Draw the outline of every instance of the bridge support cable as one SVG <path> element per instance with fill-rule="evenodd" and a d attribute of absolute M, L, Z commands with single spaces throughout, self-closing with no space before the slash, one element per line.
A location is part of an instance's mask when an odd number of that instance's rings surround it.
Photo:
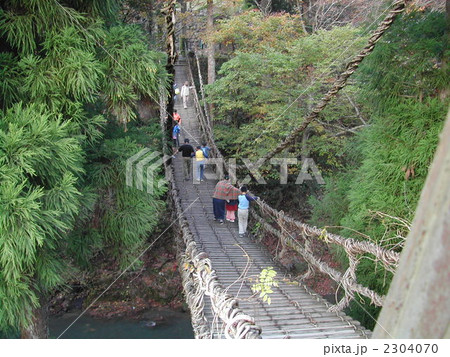
<path fill-rule="evenodd" d="M 175 183 L 173 165 L 165 159 L 164 163 L 166 179 L 169 185 L 170 200 L 173 207 L 174 217 L 178 223 L 178 236 L 177 241 L 178 263 L 187 303 L 191 312 L 191 319 L 196 339 L 207 339 L 215 337 L 205 317 L 205 299 L 209 299 L 213 312 L 223 323 L 224 327 L 223 332 L 226 338 L 245 339 L 260 339 L 261 328 L 255 325 L 254 318 L 243 312 L 238 306 L 237 300 L 226 292 L 218 281 L 216 274 L 206 253 L 198 249 L 186 218 L 185 218 L 177 188 Z M 161 110 L 161 128 L 165 131 L 167 116 L 165 110 Z M 163 135 L 163 152 L 169 152 L 168 142 L 165 135 Z M 164 95 L 160 96 L 161 103 L 160 108 L 165 108 Z"/>
<path fill-rule="evenodd" d="M 209 112 L 208 106 L 206 100 L 205 101 L 206 96 L 205 95 L 203 81 L 198 56 L 196 51 L 194 51 L 194 56 L 196 61 L 197 71 L 198 73 L 200 90 L 203 101 L 204 112 L 206 121 L 206 126 L 212 130 L 212 122 L 211 114 Z M 194 83 L 194 80 L 191 69 L 191 66 L 189 66 L 189 72 L 192 82 L 190 83 Z M 213 138 L 214 137 L 213 133 L 211 130 L 211 134 Z M 197 100 L 198 102 L 198 97 Z"/>
<path fill-rule="evenodd" d="M 167 102 L 161 103 L 165 105 L 166 111 L 172 117 L 174 106 L 174 92 L 175 64 L 177 60 L 178 56 L 176 51 L 175 26 L 176 22 L 175 13 L 176 0 L 169 0 L 166 6 L 161 10 L 165 17 L 166 26 L 167 30 L 166 41 L 166 48 L 167 60 L 166 69 L 170 76 L 169 79 L 169 94 Z M 172 125 L 171 121 L 167 121 L 166 125 L 163 132 L 165 136 L 170 136 L 172 128 Z"/>
<path fill-rule="evenodd" d="M 305 131 L 309 124 L 318 118 L 320 114 L 326 107 L 330 101 L 332 99 L 337 95 L 340 90 L 344 88 L 349 78 L 357 69 L 361 63 L 373 50 L 376 44 L 383 35 L 391 26 L 396 18 L 405 10 L 407 5 L 412 0 L 395 0 L 390 11 L 374 32 L 373 32 L 366 45 L 352 60 L 347 63 L 345 71 L 341 73 L 327 93 L 322 98 L 307 117 L 303 119 L 302 123 L 296 128 L 274 149 L 262 157 L 262 161 L 266 162 L 295 142 L 300 134 Z M 236 168 L 243 168 L 245 167 L 239 166 Z"/>
<path fill-rule="evenodd" d="M 199 61 L 196 52 L 194 52 L 194 56 L 196 60 L 196 64 L 198 71 L 199 84 L 203 100 L 203 108 L 202 108 L 198 94 L 198 92 L 195 86 L 195 82 L 192 70 L 193 65 L 189 57 L 187 55 L 188 71 L 188 76 L 191 83 L 194 87 L 193 93 L 194 95 L 194 103 L 201 128 L 203 132 L 203 136 L 207 141 L 212 143 L 214 142 L 214 135 L 213 131 L 212 122 L 208 111 L 206 101 L 203 99 L 205 98 L 203 81 L 200 69 Z M 211 149 L 214 157 L 219 157 L 220 153 L 215 145 Z"/>

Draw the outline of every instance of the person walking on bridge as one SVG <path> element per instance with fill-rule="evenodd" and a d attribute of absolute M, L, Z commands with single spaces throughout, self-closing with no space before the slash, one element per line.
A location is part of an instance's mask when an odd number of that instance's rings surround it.
<path fill-rule="evenodd" d="M 204 173 L 205 157 L 200 145 L 196 147 L 195 157 L 196 165 L 197 177 L 197 181 L 204 181 Z"/>
<path fill-rule="evenodd" d="M 189 82 L 186 81 L 182 87 L 181 90 L 180 95 L 183 101 L 183 105 L 184 109 L 187 109 L 187 105 L 189 101 L 190 88 L 194 88 L 189 86 Z"/>
<path fill-rule="evenodd" d="M 238 205 L 238 221 L 239 233 L 239 237 L 243 238 L 246 234 L 247 230 L 249 210 L 250 206 L 250 202 L 259 199 L 256 197 L 250 196 L 247 192 L 247 186 L 242 186 L 240 191 L 241 191 L 238 197 L 239 204 Z"/>
<path fill-rule="evenodd" d="M 210 147 L 207 146 L 206 142 L 203 142 L 201 146 L 201 151 L 202 149 L 205 158 L 208 159 L 210 155 L 210 151 L 211 151 Z"/>
<path fill-rule="evenodd" d="M 175 124 L 174 128 L 173 126 L 172 136 L 174 148 L 174 152 L 176 152 L 176 147 L 177 149 L 180 145 L 179 144 L 179 137 L 181 130 L 179 124 Z"/>
<path fill-rule="evenodd" d="M 189 140 L 190 139 L 186 138 L 183 145 L 181 145 L 178 149 L 179 152 L 182 152 L 183 164 L 183 169 L 185 180 L 186 181 L 188 181 L 190 177 L 191 168 L 192 164 L 192 159 L 194 155 L 194 151 L 193 147 L 189 144 Z"/>
<path fill-rule="evenodd" d="M 225 215 L 225 205 L 227 200 L 236 200 L 239 194 L 240 194 L 240 190 L 232 185 L 229 179 L 229 175 L 225 175 L 224 179 L 220 181 L 216 184 L 215 189 L 213 196 L 213 203 L 214 219 L 219 221 L 220 225 L 224 223 Z"/>
<path fill-rule="evenodd" d="M 174 101 L 174 105 L 177 101 L 177 97 L 180 93 L 180 89 L 179 89 L 177 84 L 175 82 L 173 86 L 174 90 L 174 95 L 173 99 Z"/>
<path fill-rule="evenodd" d="M 179 113 L 178 113 L 176 109 L 173 110 L 173 114 L 172 116 L 174 121 L 178 123 L 177 124 L 181 126 L 181 117 Z"/>

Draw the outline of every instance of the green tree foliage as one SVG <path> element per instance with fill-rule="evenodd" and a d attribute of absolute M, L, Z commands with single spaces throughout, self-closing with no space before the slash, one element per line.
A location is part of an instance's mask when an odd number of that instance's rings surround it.
<path fill-rule="evenodd" d="M 299 124 L 314 102 L 323 94 L 326 86 L 322 83 L 332 81 L 346 58 L 360 49 L 365 38 L 349 26 L 326 31 L 322 30 L 313 35 L 291 39 L 283 52 L 271 47 L 269 43 L 260 40 L 260 46 L 265 46 L 265 52 L 239 52 L 222 66 L 219 72 L 220 78 L 212 85 L 207 87 L 208 100 L 215 104 L 215 115 L 217 120 L 225 125 L 222 131 L 220 126 L 215 129 L 219 144 L 228 152 L 247 157 L 259 157 L 269 151 L 295 127 Z M 354 110 L 349 102 L 345 100 L 334 104 L 329 116 L 325 116 L 322 123 L 314 123 L 309 134 L 308 150 L 316 150 L 315 158 L 322 155 L 323 166 L 335 164 L 333 156 L 341 147 L 341 141 L 345 141 L 345 136 L 335 137 L 331 143 L 327 134 L 328 128 L 325 124 L 329 121 L 338 121 L 343 125 L 353 125 L 354 121 L 353 114 Z M 235 129 L 230 130 L 230 123 Z M 352 97 L 354 92 L 348 92 Z"/>
<path fill-rule="evenodd" d="M 76 263 L 86 268 L 94 256 L 101 251 L 115 258 L 123 265 L 132 260 L 137 249 L 143 245 L 147 236 L 156 225 L 163 205 L 159 198 L 165 189 L 157 189 L 150 195 L 125 186 L 125 159 L 139 151 L 144 145 L 159 148 L 159 136 L 155 136 L 155 129 L 136 128 L 128 135 L 114 123 L 126 124 L 135 117 L 137 99 L 158 97 L 159 86 L 168 83 L 161 55 L 148 49 L 143 33 L 135 27 L 117 24 L 116 16 L 117 1 L 73 1 L 70 6 L 54 1 L 9 1 L 0 11 L 0 96 L 0 252 L 0 330 L 27 330 L 41 298 L 57 285 L 64 283 L 67 272 Z"/>
<path fill-rule="evenodd" d="M 137 26 L 124 25 L 112 27 L 106 35 L 102 56 L 103 62 L 106 66 L 104 81 L 102 87 L 104 95 L 104 99 L 109 112 L 115 116 L 119 122 L 125 126 L 131 120 L 136 119 L 135 108 L 137 100 L 147 97 L 159 98 L 159 86 L 167 82 L 167 78 L 166 74 L 162 69 L 163 58 L 161 54 L 148 51 L 142 32 Z"/>
<path fill-rule="evenodd" d="M 411 221 L 437 144 L 448 104 L 445 93 L 450 77 L 444 59 L 449 56 L 446 51 L 445 22 L 444 14 L 436 12 L 411 12 L 401 18 L 378 44 L 373 54 L 364 61 L 358 76 L 358 85 L 360 89 L 360 101 L 372 118 L 371 126 L 359 134 L 358 143 L 353 149 L 359 151 L 359 159 L 346 165 L 345 171 L 330 178 L 322 201 L 314 201 L 313 223 L 349 227 L 340 232 L 345 235 L 360 238 L 353 230 L 362 232 L 379 244 L 398 249 L 408 232 L 407 225 L 399 224 L 402 220 Z M 358 280 L 383 294 L 387 292 L 391 278 L 381 267 L 368 259 L 363 259 L 358 272 Z M 374 326 L 374 320 L 356 303 L 352 303 L 352 314 L 369 327 Z M 380 310 L 367 304 L 363 308 L 375 317 Z M 400 219 L 390 218 L 386 214 Z"/>
<path fill-rule="evenodd" d="M 1 204 L 0 237 L 0 303 L 2 307 L 0 311 L 0 329 L 6 329 L 19 326 L 26 326 L 29 322 L 31 309 L 38 305 L 38 295 L 46 292 L 63 281 L 63 268 L 65 264 L 59 252 L 66 235 L 71 229 L 79 208 L 81 196 L 76 186 L 77 180 L 82 172 L 83 152 L 78 140 L 69 136 L 71 122 L 65 122 L 59 117 L 52 116 L 42 105 L 33 104 L 26 107 L 21 104 L 16 104 L 4 114 L 0 112 L 0 170 L 1 174 L 0 195 Z"/>
<path fill-rule="evenodd" d="M 29 0 L 25 1 L 11 1 L 0 10 L 0 34 L 5 37 L 9 45 L 22 55 L 31 54 L 40 49 L 40 45 L 44 38 L 45 34 L 65 28 L 71 25 L 75 22 L 80 22 L 86 19 L 81 14 L 71 7 L 64 6 L 56 1 L 36 1 Z"/>
<path fill-rule="evenodd" d="M 246 11 L 246 12 L 218 22 L 217 29 L 214 33 L 210 35 L 215 43 L 220 43 L 226 46 L 230 46 L 233 51 L 237 50 L 241 52 L 256 52 L 260 53 L 264 52 L 266 48 L 271 48 L 283 52 L 288 49 L 290 44 L 303 35 L 304 35 L 299 17 L 296 15 L 291 15 L 283 13 L 275 14 L 265 17 L 260 11 Z"/>
<path fill-rule="evenodd" d="M 17 62 L 12 53 L 0 53 L 0 108 L 10 107 L 13 103 L 18 101 L 20 97 L 18 89 L 20 86 L 21 82 L 18 75 L 19 71 L 18 67 Z"/>
<path fill-rule="evenodd" d="M 374 51 L 362 64 L 356 75 L 341 94 L 322 112 L 320 117 L 285 155 L 299 157 L 305 154 L 314 159 L 324 173 L 328 174 L 326 186 L 318 196 L 309 200 L 313 208 L 311 223 L 321 226 L 332 226 L 332 231 L 360 239 L 370 239 L 384 246 L 400 250 L 403 239 L 406 235 L 437 144 L 448 102 L 449 70 L 445 60 L 448 56 L 445 15 L 435 11 L 412 10 L 400 18 L 378 43 Z M 284 26 L 266 37 L 260 35 L 265 25 L 279 20 L 268 17 L 261 21 L 259 12 L 248 12 L 220 23 L 214 40 L 229 46 L 233 52 L 233 57 L 221 67 L 217 81 L 207 88 L 207 100 L 215 104 L 215 133 L 218 144 L 227 155 L 258 158 L 280 141 L 301 121 L 343 68 L 342 64 L 364 46 L 365 39 L 362 31 L 349 26 L 320 30 L 310 35 L 302 33 L 280 37 Z M 360 265 L 358 272 L 358 281 L 382 294 L 386 293 L 392 276 L 366 256 Z M 376 317 L 378 310 L 366 302 L 364 308 L 358 307 L 359 299 L 351 306 L 351 313 L 369 328 L 375 323 L 363 310 Z M 267 169 L 263 173 L 267 179 L 274 175 Z"/>
<path fill-rule="evenodd" d="M 84 267 L 89 265 L 90 259 L 100 252 L 116 257 L 121 267 L 126 267 L 139 255 L 147 236 L 159 222 L 160 215 L 164 210 L 164 203 L 157 199 L 166 191 L 166 187 L 153 186 L 153 194 L 148 194 L 133 187 L 126 186 L 125 181 L 126 160 L 148 145 L 149 138 L 160 139 L 159 125 L 155 124 L 153 128 L 132 126 L 126 135 L 113 123 L 108 126 L 105 139 L 90 152 L 84 195 L 87 199 L 82 206 L 82 214 L 79 215 L 69 243 L 69 254 L 76 257 L 78 264 Z M 155 140 L 154 146 L 156 150 L 159 141 Z M 142 181 L 146 182 L 145 174 Z"/>

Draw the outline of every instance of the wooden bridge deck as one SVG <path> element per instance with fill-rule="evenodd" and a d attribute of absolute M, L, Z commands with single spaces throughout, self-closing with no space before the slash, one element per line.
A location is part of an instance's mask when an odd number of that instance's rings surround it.
<path fill-rule="evenodd" d="M 255 318 L 255 323 L 262 328 L 262 338 L 367 338 L 371 333 L 342 312 L 328 312 L 327 302 L 320 296 L 310 293 L 306 287 L 284 280 L 285 274 L 274 262 L 264 247 L 249 238 L 240 238 L 238 234 L 237 223 L 226 222 L 221 225 L 213 219 L 212 195 L 217 180 L 209 180 L 199 183 L 193 180 L 185 181 L 183 176 L 181 155 L 179 153 L 174 161 L 175 185 L 179 191 L 183 208 L 191 230 L 194 235 L 199 248 L 209 255 L 220 282 L 227 291 L 238 299 L 240 308 L 247 314 Z M 277 272 L 278 287 L 273 288 L 274 292 L 270 295 L 272 301 L 270 305 L 252 296 L 251 285 L 249 278 L 258 276 L 261 270 L 272 265 Z M 182 118 L 180 143 L 187 137 L 192 145 L 200 145 L 201 137 L 195 109 L 192 102 L 187 109 L 183 109 L 180 98 L 175 106 Z M 222 338 L 222 327 L 211 311 L 209 302 L 205 300 L 205 314 L 214 337 Z M 181 64 L 176 67 L 176 83 L 180 86 L 187 80 L 186 67 Z"/>

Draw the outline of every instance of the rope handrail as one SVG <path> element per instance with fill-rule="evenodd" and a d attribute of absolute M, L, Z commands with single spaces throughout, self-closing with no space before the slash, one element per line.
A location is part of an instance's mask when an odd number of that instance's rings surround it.
<path fill-rule="evenodd" d="M 205 95 L 203 82 L 202 75 L 201 73 L 199 60 L 196 52 L 194 52 L 194 55 L 196 62 L 198 72 L 200 88 L 200 90 L 203 100 L 205 97 Z M 204 101 L 204 111 L 206 119 L 207 125 L 210 128 L 212 128 L 212 124 L 207 105 L 206 101 Z M 190 72 L 191 78 L 192 76 L 192 72 Z M 213 135 L 213 132 L 210 133 Z"/>
<path fill-rule="evenodd" d="M 335 311 L 345 308 L 354 297 L 354 292 L 368 297 L 376 306 L 382 306 L 384 298 L 372 290 L 357 283 L 356 270 L 360 260 L 356 257 L 366 254 L 372 254 L 376 260 L 381 262 L 386 270 L 394 272 L 398 265 L 400 253 L 379 246 L 371 242 L 356 240 L 352 238 L 347 238 L 321 230 L 294 219 L 283 212 L 273 208 L 263 201 L 256 201 L 263 215 L 267 215 L 279 225 L 288 235 L 281 233 L 267 222 L 263 217 L 258 216 L 253 212 L 254 217 L 265 223 L 262 227 L 279 238 L 285 244 L 297 251 L 308 263 L 309 268 L 313 267 L 326 274 L 343 287 L 345 293 L 340 302 L 328 310 Z M 335 82 L 332 87 L 312 111 L 302 124 L 289 135 L 277 148 L 265 155 L 263 159 L 268 160 L 292 143 L 295 138 L 313 121 L 326 106 L 333 96 L 344 87 L 348 79 L 356 70 L 364 58 L 373 51 L 375 45 L 384 33 L 390 27 L 397 16 L 404 11 L 406 4 L 411 0 L 395 0 L 391 10 L 369 39 L 368 43 L 360 53 L 346 65 L 346 69 Z M 323 262 L 312 253 L 307 245 L 310 238 L 319 239 L 327 244 L 331 243 L 341 246 L 345 251 L 349 259 L 349 266 L 343 275 Z M 201 128 L 216 158 L 224 159 L 215 142 L 211 127 L 204 118 L 200 122 Z M 194 85 L 194 101 L 198 110 L 202 111 Z M 305 241 L 304 247 L 294 236 L 299 234 Z M 193 84 L 193 77 L 190 62 L 188 58 L 189 74 Z M 293 232 L 289 232 L 286 228 L 287 224 L 293 227 Z M 228 165 L 224 160 L 224 166 L 228 171 Z M 300 234 L 296 230 L 300 230 Z"/>
<path fill-rule="evenodd" d="M 369 241 L 362 241 L 351 238 L 344 237 L 336 234 L 330 233 L 325 230 L 321 230 L 315 226 L 311 226 L 294 219 L 282 211 L 279 211 L 273 208 L 263 201 L 259 201 L 259 205 L 263 211 L 267 212 L 278 220 L 281 219 L 286 223 L 291 224 L 298 228 L 304 236 L 318 238 L 327 243 L 332 243 L 342 247 L 351 254 L 371 254 L 384 265 L 385 269 L 393 273 L 394 273 L 399 263 L 400 253 L 379 246 Z"/>
<path fill-rule="evenodd" d="M 312 251 L 306 247 L 303 247 L 291 234 L 285 235 L 265 221 L 266 220 L 251 210 L 252 217 L 262 225 L 263 229 L 279 238 L 283 245 L 288 246 L 300 254 L 307 263 L 309 268 L 314 267 L 321 272 L 327 275 L 336 282 L 343 288 L 345 293 L 342 299 L 337 304 L 330 307 L 329 311 L 339 311 L 346 307 L 354 297 L 353 291 L 369 298 L 377 306 L 382 306 L 384 299 L 384 297 L 356 282 L 352 272 L 356 270 L 356 255 L 349 255 L 351 262 L 349 269 L 343 274 L 322 261 L 314 255 Z"/>
<path fill-rule="evenodd" d="M 207 113 L 205 114 L 199 100 L 198 95 L 197 89 L 195 85 L 194 77 L 192 71 L 192 63 L 187 55 L 188 69 L 188 75 L 192 85 L 194 88 L 194 104 L 196 108 L 198 115 L 200 119 L 200 124 L 202 131 L 206 138 L 207 143 L 210 147 L 212 152 L 212 156 L 220 159 L 224 159 L 220 151 L 215 143 L 213 130 L 212 128 L 211 121 L 208 116 Z M 203 88 L 203 83 L 202 78 L 200 73 L 200 69 L 198 66 L 199 74 L 200 87 Z M 195 52 L 194 53 L 195 58 L 198 58 Z"/>
<path fill-rule="evenodd" d="M 211 262 L 206 253 L 198 249 L 187 220 L 184 216 L 180 198 L 175 183 L 173 165 L 164 159 L 165 175 L 166 179 L 169 184 L 169 190 L 178 226 L 183 241 L 177 240 L 178 263 L 187 303 L 191 312 L 191 320 L 196 338 L 202 339 L 214 337 L 204 315 L 204 297 L 209 297 L 214 314 L 220 318 L 225 326 L 224 333 L 226 338 L 247 339 L 255 339 L 260 338 L 261 328 L 255 324 L 253 317 L 246 314 L 238 307 L 237 300 L 226 292 L 220 284 L 214 271 Z M 160 95 L 161 119 L 161 126 L 164 131 L 167 116 L 164 109 L 164 96 Z M 163 146 L 164 152 L 168 152 L 167 139 L 163 135 Z M 185 252 L 180 254 L 181 250 Z"/>

